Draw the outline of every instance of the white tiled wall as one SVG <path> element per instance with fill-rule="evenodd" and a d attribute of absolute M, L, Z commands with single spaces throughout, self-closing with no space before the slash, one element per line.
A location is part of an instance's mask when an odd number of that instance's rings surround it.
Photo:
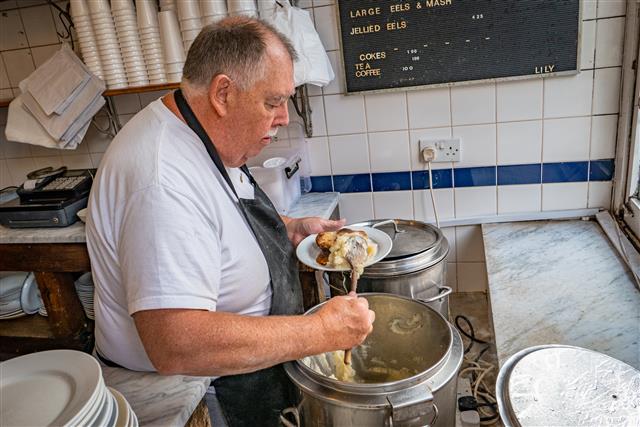
<path fill-rule="evenodd" d="M 391 93 L 343 96 L 344 85 L 334 0 L 305 0 L 299 3 L 310 11 L 338 78 L 326 87 L 311 89 L 314 137 L 307 140 L 312 175 L 321 176 L 347 174 L 425 170 L 425 165 L 418 160 L 418 139 L 460 136 L 463 142 L 463 163 L 436 163 L 433 169 L 614 158 L 625 8 L 622 0 L 586 0 L 583 4 L 581 73 L 574 76 L 525 80 Z M 610 206 L 611 182 L 543 184 L 436 189 L 435 196 L 440 219 L 447 219 L 561 209 Z M 57 15 L 43 0 L 0 0 L 0 98 L 13 96 L 17 83 L 51 55 L 59 45 Z M 111 139 L 93 127 L 75 153 L 63 152 L 7 142 L 0 131 L 0 187 L 21 182 L 28 171 L 47 165 L 66 164 L 73 167 L 97 167 Z M 433 210 L 428 190 L 342 194 L 340 202 L 340 213 L 350 221 L 380 217 L 412 218 L 433 222 Z M 449 284 L 459 291 L 483 290 L 486 286 L 486 273 L 479 225 L 444 229 L 452 249 L 447 261 Z M 119 96 L 115 100 L 122 123 L 162 93 Z M 275 147 L 287 146 L 286 138 L 300 133 L 299 125 L 278 133 L 282 140 Z M 6 107 L 0 110 L 0 127 L 6 123 Z M 104 127 L 104 116 L 97 121 Z"/>

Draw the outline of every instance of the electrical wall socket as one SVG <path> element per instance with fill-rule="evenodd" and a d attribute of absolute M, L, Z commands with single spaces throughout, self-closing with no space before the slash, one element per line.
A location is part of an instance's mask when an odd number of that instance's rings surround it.
<path fill-rule="evenodd" d="M 452 139 L 419 139 L 419 145 L 420 153 L 419 151 L 420 160 L 424 162 L 423 150 L 429 148 L 433 149 L 435 153 L 435 159 L 431 161 L 434 163 L 439 162 L 461 162 L 461 138 L 454 138 Z"/>

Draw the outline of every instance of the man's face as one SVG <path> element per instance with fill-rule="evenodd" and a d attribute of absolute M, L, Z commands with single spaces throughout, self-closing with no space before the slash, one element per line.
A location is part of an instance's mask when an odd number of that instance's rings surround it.
<path fill-rule="evenodd" d="M 264 77 L 247 90 L 241 91 L 236 85 L 233 89 L 236 95 L 233 102 L 229 105 L 229 119 L 228 136 L 230 140 L 228 144 L 227 157 L 224 162 L 227 166 L 236 167 L 243 165 L 249 158 L 258 155 L 264 147 L 270 144 L 279 126 L 287 126 L 289 122 L 287 100 L 294 93 L 292 63 L 286 51 L 269 47 L 267 51 Z"/>

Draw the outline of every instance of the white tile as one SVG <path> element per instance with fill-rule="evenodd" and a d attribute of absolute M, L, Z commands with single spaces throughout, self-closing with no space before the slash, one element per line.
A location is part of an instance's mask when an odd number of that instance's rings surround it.
<path fill-rule="evenodd" d="M 624 36 L 625 24 L 625 18 L 610 18 L 608 19 L 601 19 L 597 20 L 597 34 L 596 49 L 595 66 L 599 68 L 601 67 L 622 66 L 622 57 Z"/>
<path fill-rule="evenodd" d="M 0 1 L 0 10 L 3 10 L 14 9 L 18 7 L 17 2 L 17 0 L 7 0 L 3 1 Z"/>
<path fill-rule="evenodd" d="M 622 16 L 626 14 L 626 0 L 599 0 L 597 7 L 597 18 L 602 18 L 614 16 Z"/>
<path fill-rule="evenodd" d="M 594 68 L 596 47 L 596 20 L 592 21 L 587 21 L 582 23 L 582 42 L 580 54 L 580 69 L 587 69 Z"/>
<path fill-rule="evenodd" d="M 496 101 L 495 94 L 495 84 L 490 84 L 463 86 L 459 86 L 451 88 L 451 99 L 452 125 L 463 125 L 472 124 L 491 123 L 495 122 Z"/>
<path fill-rule="evenodd" d="M 118 118 L 120 122 L 121 127 L 122 126 L 126 125 L 127 122 L 132 119 L 135 115 L 136 114 L 132 113 L 130 114 L 118 114 Z"/>
<path fill-rule="evenodd" d="M 62 154 L 62 159 L 65 165 L 70 169 L 83 169 L 92 168 L 93 164 L 89 155 L 87 154 Z"/>
<path fill-rule="evenodd" d="M 36 170 L 47 167 L 57 168 L 64 165 L 61 155 L 56 155 L 58 156 L 34 157 L 33 158 Z"/>
<path fill-rule="evenodd" d="M 415 220 L 435 224 L 435 218 L 432 201 L 429 190 L 416 190 L 413 192 L 414 198 L 414 210 Z M 454 189 L 434 189 L 434 196 L 439 220 L 451 219 L 455 217 L 454 206 Z"/>
<path fill-rule="evenodd" d="M 542 147 L 542 120 L 529 121 L 501 123 L 497 123 L 497 161 L 498 165 L 518 164 L 539 163 L 541 159 Z"/>
<path fill-rule="evenodd" d="M 103 153 L 90 153 L 91 160 L 94 168 L 98 168 L 102 159 L 103 155 Z"/>
<path fill-rule="evenodd" d="M 455 227 L 457 258 L 457 262 L 483 262 L 485 258 L 483 240 L 481 226 L 477 225 L 471 225 L 467 226 L 459 226 Z"/>
<path fill-rule="evenodd" d="M 87 144 L 90 153 L 101 153 L 105 152 L 109 145 L 112 139 L 109 135 L 99 132 L 94 125 L 91 125 L 88 130 L 83 140 L 82 145 Z M 97 125 L 104 129 L 105 129 L 109 121 L 104 117 L 100 117 L 96 116 L 95 119 Z"/>
<path fill-rule="evenodd" d="M 371 132 L 381 131 L 400 130 L 408 128 L 407 115 L 407 104 L 405 92 L 395 92 L 393 93 L 373 94 L 365 96 L 365 103 L 368 131 Z"/>
<path fill-rule="evenodd" d="M 116 111 L 119 115 L 123 114 L 127 114 L 136 113 L 140 110 L 140 100 L 138 94 L 133 93 L 131 94 L 126 94 L 113 97 L 114 102 Z"/>
<path fill-rule="evenodd" d="M 551 183 L 542 185 L 542 211 L 564 210 L 575 209 L 583 209 L 587 207 L 588 182 L 577 182 L 575 183 Z"/>
<path fill-rule="evenodd" d="M 593 71 L 583 71 L 576 75 L 544 78 L 544 118 L 582 116 L 591 115 L 591 109 L 593 78 Z"/>
<path fill-rule="evenodd" d="M 617 131 L 618 115 L 605 115 L 601 116 L 592 116 L 590 154 L 590 159 L 610 159 L 615 157 L 615 152 Z"/>
<path fill-rule="evenodd" d="M 612 185 L 612 181 L 601 182 L 595 181 L 593 182 L 589 182 L 588 195 L 588 208 L 603 208 L 608 210 L 611 209 L 611 203 Z"/>
<path fill-rule="evenodd" d="M 455 218 L 466 218 L 497 215 L 497 192 L 495 186 L 487 186 L 485 187 L 467 187 L 454 189 L 455 205 Z"/>
<path fill-rule="evenodd" d="M 0 88 L 5 89 L 10 88 L 11 86 L 3 59 L 2 59 L 0 55 Z"/>
<path fill-rule="evenodd" d="M 544 120 L 543 143 L 543 162 L 551 162 L 574 161 L 588 160 L 589 156 L 589 145 L 591 121 L 591 117 L 577 117 L 573 118 Z"/>
<path fill-rule="evenodd" d="M 328 135 L 344 134 L 366 132 L 366 127 L 364 101 L 364 97 L 360 95 L 342 96 L 344 95 L 332 95 L 324 97 Z"/>
<path fill-rule="evenodd" d="M 149 92 L 140 93 L 139 96 L 141 107 L 142 108 L 146 107 L 148 104 L 162 97 L 168 93 L 170 91 L 164 90 L 159 91 Z"/>
<path fill-rule="evenodd" d="M 335 4 L 335 1 L 333 0 L 313 0 L 313 6 L 316 7 L 324 6 L 329 5 Z"/>
<path fill-rule="evenodd" d="M 455 162 L 454 167 L 458 168 L 463 167 L 496 165 L 496 124 L 489 124 L 485 125 L 481 125 L 453 127 L 453 138 L 461 138 L 461 162 Z"/>
<path fill-rule="evenodd" d="M 537 119 L 542 118 L 543 92 L 543 82 L 540 77 L 535 79 L 497 83 L 497 122 Z"/>
<path fill-rule="evenodd" d="M 449 247 L 449 252 L 446 258 L 447 263 L 455 263 L 457 258 L 456 257 L 456 244 L 455 227 L 445 227 L 440 229 L 446 239 L 448 243 Z M 450 198 L 453 200 L 453 197 Z"/>
<path fill-rule="evenodd" d="M 310 166 L 310 174 L 314 176 L 331 175 L 331 164 L 329 154 L 328 141 L 326 137 L 315 137 L 306 140 Z"/>
<path fill-rule="evenodd" d="M 14 93 L 12 89 L 8 88 L 6 89 L 0 89 L 0 101 L 8 101 L 13 99 L 14 97 Z"/>
<path fill-rule="evenodd" d="M 296 5 L 298 8 L 302 8 L 305 9 L 313 7 L 313 4 L 312 0 L 299 0 Z"/>
<path fill-rule="evenodd" d="M 322 96 L 314 96 L 309 98 L 309 102 L 312 113 L 311 112 L 311 117 L 313 129 L 313 136 L 323 136 L 327 135 L 326 127 L 325 112 L 324 104 Z"/>
<path fill-rule="evenodd" d="M 60 156 L 63 150 L 53 148 L 49 148 L 35 145 L 27 145 L 30 150 L 30 155 L 33 157 L 41 157 L 56 156 Z"/>
<path fill-rule="evenodd" d="M 423 170 L 427 169 L 427 165 L 421 161 L 421 157 L 419 155 L 419 141 L 422 139 L 428 140 L 433 139 L 451 138 L 452 130 L 450 127 L 445 127 L 441 128 L 425 129 L 410 130 L 410 152 L 411 166 L 412 170 Z M 452 163 L 448 162 L 446 163 L 436 163 L 432 164 L 432 169 L 437 169 L 452 168 Z"/>
<path fill-rule="evenodd" d="M 452 288 L 453 292 L 458 292 L 457 285 L 457 266 L 455 262 L 447 262 L 446 267 L 446 285 Z"/>
<path fill-rule="evenodd" d="M 20 11 L 28 42 L 31 47 L 43 45 L 54 44 L 59 42 L 50 7 L 46 4 L 41 6 L 25 8 L 21 8 Z"/>
<path fill-rule="evenodd" d="M 617 68 L 596 69 L 595 74 L 593 94 L 593 114 L 613 114 L 619 112 L 620 78 L 621 68 Z"/>
<path fill-rule="evenodd" d="M 465 263 L 457 262 L 457 280 L 458 292 L 486 292 L 488 285 L 486 266 L 484 262 Z"/>
<path fill-rule="evenodd" d="M 324 95 L 339 94 L 344 94 L 345 92 L 344 72 L 342 64 L 342 58 L 339 50 L 326 52 L 335 75 L 334 79 L 328 85 L 322 89 Z"/>
<path fill-rule="evenodd" d="M 18 10 L 10 10 L 0 14 L 0 51 L 3 51 L 11 49 L 28 48 L 28 43 L 22 22 L 20 18 Z"/>
<path fill-rule="evenodd" d="M 14 183 L 9 172 L 9 169 L 6 160 L 2 159 L 0 159 L 0 188 L 3 188 L 14 185 Z"/>
<path fill-rule="evenodd" d="M 11 159 L 20 158 L 31 157 L 31 153 L 29 144 L 14 142 L 7 141 L 3 131 L 1 136 L 0 134 L 0 142 L 4 147 L 4 155 L 6 159 Z"/>
<path fill-rule="evenodd" d="M 32 56 L 31 55 L 30 49 L 22 49 L 18 50 L 2 52 L 3 61 L 7 64 L 7 72 L 11 87 L 16 88 L 18 87 L 19 82 L 29 76 L 35 69 Z"/>
<path fill-rule="evenodd" d="M 370 220 L 374 218 L 372 197 L 372 193 L 350 193 L 346 194 L 340 194 L 339 203 L 339 209 L 341 218 L 345 218 L 348 224 L 366 220 Z"/>
<path fill-rule="evenodd" d="M 582 18 L 583 20 L 588 19 L 595 19 L 596 17 L 597 11 L 597 0 L 583 0 L 582 3 Z"/>
<path fill-rule="evenodd" d="M 382 192 L 373 192 L 374 217 L 380 219 L 389 218 L 413 220 L 413 203 L 411 191 L 386 191 Z"/>
<path fill-rule="evenodd" d="M 526 185 L 510 185 L 498 186 L 498 215 L 517 213 L 541 212 L 541 193 L 542 189 L 541 184 L 528 184 Z"/>
<path fill-rule="evenodd" d="M 45 62 L 59 50 L 61 45 L 57 44 L 58 45 L 52 45 L 35 47 L 31 49 L 32 55 L 36 68 L 40 66 Z"/>
<path fill-rule="evenodd" d="M 336 12 L 335 5 L 314 8 L 314 16 L 316 29 L 326 51 L 333 50 L 337 50 L 340 48 L 338 34 L 337 16 Z"/>
<path fill-rule="evenodd" d="M 371 166 L 371 172 L 383 172 L 406 171 L 410 170 L 410 164 L 409 149 L 410 147 L 408 131 L 395 131 L 393 132 L 383 132 L 369 133 L 369 147 Z"/>
<path fill-rule="evenodd" d="M 407 92 L 407 98 L 409 114 L 409 127 L 413 129 L 418 128 L 428 128 L 450 126 L 451 122 L 450 95 L 450 88 L 435 88 L 433 89 L 419 90 Z"/>
<path fill-rule="evenodd" d="M 356 135 L 335 136 L 329 137 L 329 145 L 332 168 L 333 175 L 366 173 L 370 172 L 369 155 L 368 151 L 367 134 L 354 134 Z"/>
<path fill-rule="evenodd" d="M 13 185 L 19 185 L 24 182 L 27 178 L 27 174 L 37 169 L 36 168 L 33 158 L 30 157 L 26 158 L 22 158 L 8 159 L 6 160 L 9 171 L 12 181 Z"/>

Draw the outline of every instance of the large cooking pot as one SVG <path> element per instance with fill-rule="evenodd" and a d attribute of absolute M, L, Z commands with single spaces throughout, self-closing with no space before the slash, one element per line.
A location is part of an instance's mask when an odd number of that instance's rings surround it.
<path fill-rule="evenodd" d="M 358 292 L 379 292 L 397 294 L 424 301 L 448 319 L 448 296 L 453 290 L 446 285 L 446 259 L 449 249 L 448 242 L 439 228 L 419 221 L 395 219 L 393 220 L 371 220 L 352 225 L 378 228 L 388 234 L 393 242 L 392 251 L 382 260 L 366 268 L 358 281 Z M 346 293 L 349 284 L 348 273 L 329 273 L 329 281 L 334 294 Z"/>
<path fill-rule="evenodd" d="M 370 307 L 376 314 L 373 331 L 361 345 L 353 349 L 352 364 L 354 370 L 353 383 L 340 376 L 340 372 L 344 367 L 341 352 L 327 353 L 284 364 L 287 374 L 302 393 L 303 399 L 299 406 L 304 426 L 423 426 L 427 425 L 436 427 L 453 426 L 455 422 L 456 388 L 457 375 L 463 358 L 462 342 L 459 333 L 436 311 L 424 303 L 401 296 L 378 293 L 358 295 L 367 299 Z M 326 303 L 322 303 L 306 312 L 311 314 Z"/>

